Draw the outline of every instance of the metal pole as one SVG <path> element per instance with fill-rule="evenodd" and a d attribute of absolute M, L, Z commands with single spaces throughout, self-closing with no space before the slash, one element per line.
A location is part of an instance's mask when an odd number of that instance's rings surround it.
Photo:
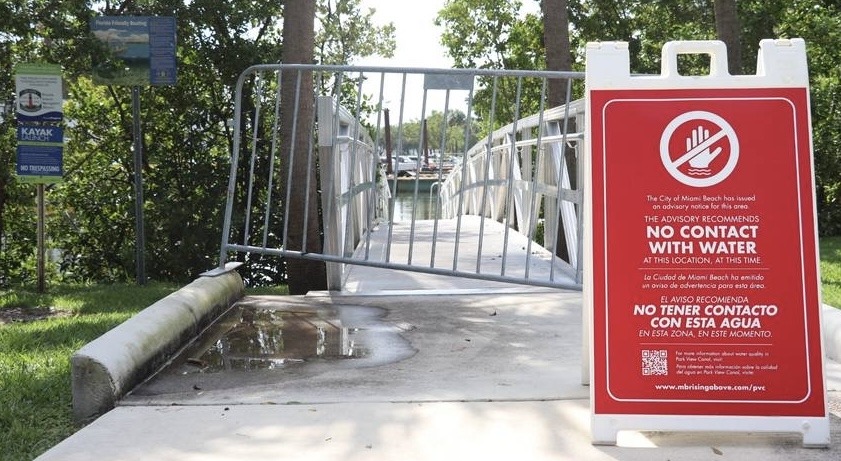
<path fill-rule="evenodd" d="M 143 211 L 142 157 L 142 140 L 140 110 L 140 86 L 132 86 L 132 111 L 133 133 L 134 169 L 135 197 L 136 233 L 136 283 L 139 285 L 145 285 L 146 281 L 144 252 L 145 254 L 145 239 Z"/>
<path fill-rule="evenodd" d="M 37 187 L 37 271 L 37 290 L 40 294 L 45 292 L 45 223 L 44 184 L 38 184 Z"/>
<path fill-rule="evenodd" d="M 393 169 L 392 158 L 391 130 L 390 124 L 389 113 L 389 109 L 384 109 L 384 127 L 385 139 L 386 161 L 386 174 L 391 175 L 395 173 Z"/>

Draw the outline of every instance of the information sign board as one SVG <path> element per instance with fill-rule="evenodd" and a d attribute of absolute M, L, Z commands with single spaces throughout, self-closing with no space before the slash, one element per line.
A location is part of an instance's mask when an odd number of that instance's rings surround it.
<path fill-rule="evenodd" d="M 18 124 L 17 133 L 18 144 L 16 154 L 16 173 L 20 182 L 27 183 L 53 183 L 60 182 L 63 176 L 63 131 L 61 127 L 45 125 L 35 126 Z"/>
<path fill-rule="evenodd" d="M 36 145 L 19 144 L 17 149 L 16 173 L 18 176 L 18 180 L 23 183 L 54 183 L 61 182 L 63 174 L 63 147 L 60 145 L 48 145 L 44 144 Z"/>
<path fill-rule="evenodd" d="M 15 67 L 16 96 L 16 117 L 18 124 L 17 129 L 16 172 L 18 181 L 25 183 L 38 183 L 43 184 L 60 182 L 63 174 L 63 130 L 59 125 L 63 119 L 62 69 L 59 65 L 39 63 L 23 63 Z"/>
<path fill-rule="evenodd" d="M 756 76 L 730 76 L 726 70 L 726 50 L 721 42 L 673 42 L 664 47 L 662 76 L 630 77 L 627 45 L 616 43 L 589 44 L 587 52 L 587 83 L 590 153 L 588 168 L 588 214 L 592 233 L 586 245 L 589 265 L 584 288 L 593 320 L 591 378 L 594 443 L 613 443 L 620 429 L 781 431 L 802 432 L 805 445 L 823 446 L 829 443 L 820 322 L 813 171 L 805 48 L 802 40 L 762 41 Z M 677 54 L 710 54 L 710 76 L 684 76 L 677 74 Z"/>
<path fill-rule="evenodd" d="M 174 85 L 176 81 L 177 68 L 176 51 L 176 22 L 174 17 L 133 16 L 101 16 L 93 19 L 91 29 L 95 37 L 105 44 L 110 54 L 108 58 L 96 65 L 93 70 L 93 78 L 96 83 L 103 84 L 133 86 L 152 86 Z"/>
<path fill-rule="evenodd" d="M 63 118 L 62 70 L 59 65 L 40 63 L 23 63 L 15 66 L 16 106 L 16 119 L 20 123 L 61 122 Z"/>

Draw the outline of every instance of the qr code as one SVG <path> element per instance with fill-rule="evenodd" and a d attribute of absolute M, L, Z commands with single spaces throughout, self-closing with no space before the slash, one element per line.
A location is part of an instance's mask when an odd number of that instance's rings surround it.
<path fill-rule="evenodd" d="M 668 375 L 668 354 L 666 350 L 642 350 L 642 363 L 641 361 L 642 373 L 645 376 L 649 376 Z"/>

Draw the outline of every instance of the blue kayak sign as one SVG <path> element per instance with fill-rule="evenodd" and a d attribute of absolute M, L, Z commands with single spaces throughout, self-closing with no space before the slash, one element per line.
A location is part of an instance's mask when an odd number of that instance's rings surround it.
<path fill-rule="evenodd" d="M 18 141 L 16 163 L 16 172 L 18 181 L 25 183 L 54 183 L 61 182 L 63 175 L 63 128 L 55 126 L 18 126 L 17 133 Z"/>
<path fill-rule="evenodd" d="M 17 133 L 17 138 L 20 143 L 56 143 L 61 144 L 63 141 L 63 129 L 55 126 L 18 126 Z"/>

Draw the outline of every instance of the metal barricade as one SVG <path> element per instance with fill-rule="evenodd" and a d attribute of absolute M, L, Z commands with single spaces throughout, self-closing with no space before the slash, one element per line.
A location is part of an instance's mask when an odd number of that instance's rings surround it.
<path fill-rule="evenodd" d="M 255 254 L 326 261 L 329 289 L 340 290 L 349 264 L 571 289 L 581 289 L 581 191 L 574 165 L 583 140 L 583 101 L 570 101 L 573 84 L 583 73 L 462 69 L 410 69 L 276 64 L 252 66 L 242 74 L 237 84 L 231 169 L 219 266 L 223 267 L 233 252 L 245 258 Z M 567 103 L 561 107 L 545 108 L 546 87 L 551 80 L 561 80 L 567 87 Z M 299 135 L 300 127 L 311 127 L 310 135 Z"/>

